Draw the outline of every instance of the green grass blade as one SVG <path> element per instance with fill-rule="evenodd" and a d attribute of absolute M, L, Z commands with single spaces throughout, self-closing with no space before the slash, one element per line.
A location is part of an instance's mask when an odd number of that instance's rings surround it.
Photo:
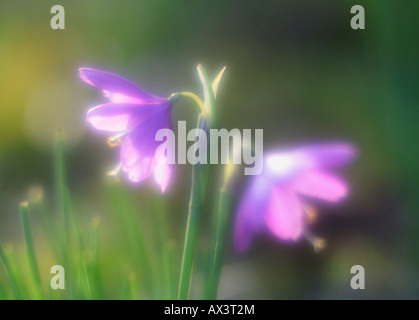
<path fill-rule="evenodd" d="M 60 229 L 64 231 L 64 236 L 62 240 L 62 253 L 67 252 L 67 245 L 70 241 L 69 240 L 69 227 L 67 214 L 66 199 L 66 188 L 64 168 L 65 167 L 64 160 L 64 137 L 63 132 L 59 129 L 57 136 L 57 141 L 54 166 L 55 170 L 55 181 L 56 193 L 58 201 L 58 209 L 60 221 Z M 68 260 L 68 257 L 65 258 Z"/>
<path fill-rule="evenodd" d="M 56 193 L 58 200 L 59 224 L 59 229 L 63 235 L 61 239 L 61 257 L 69 279 L 78 279 L 83 278 L 83 270 L 85 262 L 83 256 L 84 246 L 83 239 L 81 235 L 81 231 L 73 207 L 71 197 L 67 184 L 65 170 L 64 134 L 60 129 L 57 134 L 57 140 L 54 166 L 55 170 L 55 181 Z M 69 297 L 77 298 L 81 291 L 82 284 L 77 281 L 68 281 L 68 291 Z"/>
<path fill-rule="evenodd" d="M 167 290 L 166 297 L 169 301 L 176 298 L 175 283 L 175 245 L 173 241 L 169 241 L 165 244 L 164 251 L 164 262 L 166 277 L 166 282 Z"/>
<path fill-rule="evenodd" d="M 88 266 L 88 272 L 89 282 L 91 282 L 91 290 L 93 299 L 104 299 L 102 280 L 100 275 L 99 254 L 99 234 L 100 218 L 96 217 L 92 219 L 91 237 L 90 250 L 91 256 L 91 260 Z"/>
<path fill-rule="evenodd" d="M 8 257 L 4 248 L 3 244 L 0 241 L 0 260 L 5 270 L 9 280 L 11 284 L 11 288 L 13 293 L 13 296 L 17 299 L 23 299 L 22 289 L 20 287 L 19 283 L 17 279 L 16 273 L 13 266 Z"/>
<path fill-rule="evenodd" d="M 48 244 L 50 245 L 51 249 L 55 255 L 60 256 L 60 246 L 58 242 L 57 244 L 57 239 L 59 239 L 57 230 L 52 222 L 51 224 L 52 217 L 52 213 L 49 209 L 44 199 L 40 199 L 37 201 L 31 202 L 31 206 L 35 212 L 37 217 L 39 217 L 40 226 L 44 235 L 46 236 Z"/>
<path fill-rule="evenodd" d="M 42 285 L 41 278 L 38 265 L 35 248 L 34 244 L 31 230 L 31 226 L 29 216 L 29 207 L 28 202 L 22 202 L 20 206 L 20 211 L 23 229 L 29 266 L 33 282 L 35 285 L 38 298 L 43 299 Z"/>
<path fill-rule="evenodd" d="M 162 201 L 161 196 L 153 194 L 150 198 L 151 198 L 152 209 L 150 213 L 153 226 L 153 240 L 155 243 L 155 248 L 156 254 L 153 255 L 155 260 L 153 264 L 156 269 L 156 275 L 159 280 L 159 293 L 158 298 L 166 297 L 170 295 L 170 291 L 174 288 L 170 288 L 172 284 L 169 274 L 167 272 L 166 263 L 167 254 L 166 245 L 173 239 L 170 227 L 170 223 L 166 205 L 164 201 Z M 176 297 L 172 297 L 173 300 Z"/>
<path fill-rule="evenodd" d="M 136 280 L 140 282 L 140 288 L 145 296 L 149 299 L 154 296 L 154 286 L 152 274 L 152 259 L 149 254 L 151 250 L 150 245 L 147 241 L 145 230 L 147 226 L 144 213 L 147 210 L 139 210 L 132 197 L 129 196 L 128 192 L 119 186 L 115 185 L 108 189 L 108 198 L 112 207 L 112 212 L 116 221 L 115 225 L 120 227 L 121 239 L 124 249 L 129 251 L 129 258 L 134 260 L 132 268 L 135 270 Z M 138 220 L 141 216 L 141 221 Z"/>

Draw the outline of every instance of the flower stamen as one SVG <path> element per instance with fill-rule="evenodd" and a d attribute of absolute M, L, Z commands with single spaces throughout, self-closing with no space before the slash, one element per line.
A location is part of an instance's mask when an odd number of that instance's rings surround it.
<path fill-rule="evenodd" d="M 121 163 L 118 163 L 116 167 L 113 169 L 107 172 L 108 177 L 109 176 L 111 176 L 115 177 L 116 181 L 119 181 L 118 173 L 120 172 L 122 165 Z"/>
<path fill-rule="evenodd" d="M 107 144 L 112 148 L 119 146 L 121 143 L 122 142 L 121 139 L 117 138 L 119 139 L 114 140 L 113 137 L 109 137 L 107 141 Z"/>
<path fill-rule="evenodd" d="M 117 146 L 121 145 L 122 141 L 122 137 L 127 133 L 121 133 L 114 136 L 108 138 L 107 143 L 111 148 L 117 147 Z"/>
<path fill-rule="evenodd" d="M 319 252 L 323 250 L 326 247 L 327 243 L 325 239 L 315 236 L 309 232 L 307 230 L 304 234 L 305 238 L 312 244 L 315 251 L 315 252 Z"/>
<path fill-rule="evenodd" d="M 309 205 L 305 205 L 304 208 L 304 210 L 306 214 L 307 218 L 307 222 L 310 224 L 312 224 L 317 221 L 318 213 L 317 209 L 314 207 Z"/>

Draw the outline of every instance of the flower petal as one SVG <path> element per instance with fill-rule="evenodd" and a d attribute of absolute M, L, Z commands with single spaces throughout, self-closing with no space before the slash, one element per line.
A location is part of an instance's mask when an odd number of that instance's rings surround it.
<path fill-rule="evenodd" d="M 283 186 L 272 188 L 267 211 L 265 215 L 265 222 L 269 230 L 277 237 L 283 240 L 298 240 L 302 234 L 304 220 L 302 204 L 293 191 Z"/>
<path fill-rule="evenodd" d="M 127 173 L 130 180 L 134 182 L 138 182 L 148 178 L 155 168 L 156 168 L 157 162 L 155 158 L 155 153 L 157 148 L 161 142 L 155 140 L 156 133 L 159 129 L 171 127 L 170 120 L 170 113 L 165 111 L 153 115 L 144 121 L 130 133 L 125 139 L 121 147 L 120 157 L 121 157 L 122 170 Z"/>
<path fill-rule="evenodd" d="M 91 123 L 96 129 L 113 132 L 124 132 L 132 129 L 137 126 L 146 119 L 150 117 L 163 109 L 167 104 L 156 103 L 148 104 L 109 103 L 107 104 L 99 105 L 89 110 L 87 114 L 87 121 Z"/>
<path fill-rule="evenodd" d="M 163 194 L 166 190 L 171 176 L 171 167 L 170 165 L 166 163 L 162 163 L 158 162 L 155 168 L 154 173 L 154 177 L 156 182 L 160 187 Z"/>
<path fill-rule="evenodd" d="M 345 143 L 327 143 L 323 144 L 313 145 L 303 148 L 299 149 L 296 152 L 302 153 L 300 154 L 312 160 L 310 161 L 317 167 L 332 167 L 341 166 L 349 162 L 355 158 L 357 153 L 356 149 L 351 144 Z"/>
<path fill-rule="evenodd" d="M 156 163 L 154 159 L 154 157 L 139 157 L 137 161 L 133 164 L 133 166 L 128 169 L 124 169 L 128 176 L 128 179 L 133 182 L 140 182 L 148 178 L 156 167 Z"/>
<path fill-rule="evenodd" d="M 240 202 L 235 220 L 234 239 L 235 237 L 235 246 L 238 251 L 242 252 L 248 248 L 252 239 L 256 233 L 262 230 L 264 226 L 263 213 L 265 210 L 269 193 L 269 185 L 265 180 L 263 176 L 256 176 L 243 195 Z"/>
<path fill-rule="evenodd" d="M 268 154 L 265 158 L 266 166 L 269 175 L 274 179 L 284 181 L 293 177 L 303 172 L 311 170 L 340 166 L 345 164 L 352 160 L 356 155 L 356 150 L 352 145 L 344 143 L 334 143 L 329 144 L 324 144 L 312 145 L 287 151 Z"/>
<path fill-rule="evenodd" d="M 342 198 L 347 195 L 348 189 L 347 185 L 345 182 L 334 175 L 318 170 L 316 171 L 309 171 L 301 174 L 296 177 L 290 182 L 293 190 L 298 193 L 308 196 L 313 197 L 332 202 L 337 202 Z"/>
<path fill-rule="evenodd" d="M 90 68 L 79 68 L 79 74 L 80 78 L 87 83 L 100 89 L 115 102 L 152 102 L 163 101 L 167 99 L 158 98 L 152 95 L 143 90 L 131 82 L 119 76 L 109 72 Z"/>

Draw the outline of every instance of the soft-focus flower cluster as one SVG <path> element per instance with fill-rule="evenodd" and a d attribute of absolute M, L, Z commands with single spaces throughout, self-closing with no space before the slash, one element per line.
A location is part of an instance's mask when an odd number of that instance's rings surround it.
<path fill-rule="evenodd" d="M 305 197 L 311 197 L 330 202 L 337 202 L 347 195 L 348 191 L 347 183 L 333 173 L 333 169 L 344 165 L 354 159 L 356 152 L 352 145 L 345 143 L 327 143 L 307 146 L 282 152 L 274 152 L 264 156 L 264 169 L 261 174 L 252 178 L 242 198 L 237 211 L 235 226 L 235 244 L 239 251 L 246 250 L 255 234 L 267 231 L 282 241 L 298 241 L 304 234 L 309 238 L 306 228 L 308 217 L 308 211 Z M 171 168 L 164 155 L 155 154 L 162 141 L 155 141 L 156 132 L 162 129 L 172 129 L 171 120 L 172 102 L 178 99 L 180 94 L 173 95 L 176 99 L 159 98 L 152 95 L 125 79 L 109 72 L 87 68 L 80 68 L 80 76 L 85 82 L 102 90 L 109 102 L 91 108 L 87 114 L 87 120 L 95 129 L 114 134 L 107 142 L 112 146 L 121 145 L 120 154 L 120 163 L 117 170 L 121 169 L 132 182 L 145 181 L 152 173 L 162 192 L 166 190 L 171 174 Z M 224 68 L 215 81 L 214 96 L 224 70 Z"/>

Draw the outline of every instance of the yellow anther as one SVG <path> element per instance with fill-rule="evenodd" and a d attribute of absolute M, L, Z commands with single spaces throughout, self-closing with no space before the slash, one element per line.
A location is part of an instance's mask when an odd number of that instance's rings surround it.
<path fill-rule="evenodd" d="M 109 137 L 107 141 L 108 145 L 112 148 L 119 146 L 122 142 L 122 139 L 118 137 Z"/>

